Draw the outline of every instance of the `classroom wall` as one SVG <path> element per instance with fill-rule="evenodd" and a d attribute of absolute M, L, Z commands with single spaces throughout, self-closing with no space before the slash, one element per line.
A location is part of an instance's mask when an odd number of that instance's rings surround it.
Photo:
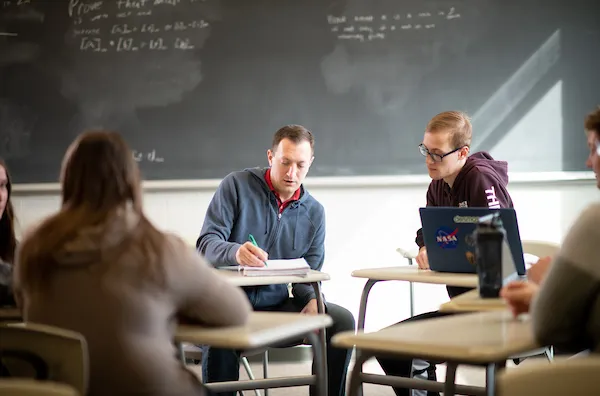
<path fill-rule="evenodd" d="M 399 185 L 372 187 L 349 186 L 327 187 L 312 185 L 309 177 L 307 185 L 313 195 L 325 206 L 327 218 L 326 259 L 323 270 L 331 275 L 331 281 L 324 283 L 323 288 L 328 300 L 345 306 L 357 315 L 359 300 L 364 281 L 350 277 L 351 271 L 362 268 L 402 265 L 407 263 L 394 251 L 398 247 L 415 247 L 414 242 L 415 231 L 420 225 L 417 207 L 425 205 L 426 178 L 421 182 L 403 186 Z M 569 226 L 584 206 L 600 198 L 594 180 L 549 182 L 513 182 L 508 186 L 517 210 L 522 239 L 542 239 L 560 242 Z M 156 225 L 163 229 L 175 232 L 194 245 L 202 224 L 206 208 L 214 192 L 214 188 L 191 191 L 147 191 L 144 197 L 147 214 Z M 408 287 L 405 282 L 384 282 L 374 287 L 371 294 L 367 320 L 367 330 L 375 330 L 409 316 Z M 26 229 L 57 209 L 60 202 L 57 192 L 26 194 L 17 192 L 14 197 L 15 207 L 21 230 Z M 416 285 L 416 312 L 436 309 L 447 297 L 444 286 Z"/>

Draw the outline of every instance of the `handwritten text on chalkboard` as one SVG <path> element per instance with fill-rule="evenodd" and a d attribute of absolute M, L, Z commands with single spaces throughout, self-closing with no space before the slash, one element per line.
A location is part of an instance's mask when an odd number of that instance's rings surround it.
<path fill-rule="evenodd" d="M 183 4 L 183 0 L 116 0 L 116 9 L 111 7 L 108 1 L 70 0 L 67 12 L 73 21 L 74 28 L 71 33 L 73 37 L 78 39 L 78 50 L 86 52 L 124 52 L 176 50 L 187 51 L 196 49 L 194 42 L 194 33 L 209 27 L 210 23 L 204 19 L 182 20 L 175 20 L 168 23 L 152 23 L 153 13 L 161 7 L 174 7 Z M 105 24 L 100 25 L 102 20 L 110 20 L 116 22 L 108 28 Z M 130 18 L 142 18 L 144 23 L 131 22 Z M 187 3 L 201 2 L 204 0 L 186 0 Z"/>
<path fill-rule="evenodd" d="M 351 40 L 361 42 L 367 42 L 377 40 L 382 40 L 408 30 L 421 30 L 426 31 L 434 28 L 441 23 L 461 18 L 461 14 L 455 8 L 450 6 L 448 10 L 442 10 L 435 12 L 426 12 L 395 14 L 344 16 L 338 16 L 328 15 L 327 20 L 331 26 L 331 31 L 336 34 L 338 39 L 343 40 Z"/>

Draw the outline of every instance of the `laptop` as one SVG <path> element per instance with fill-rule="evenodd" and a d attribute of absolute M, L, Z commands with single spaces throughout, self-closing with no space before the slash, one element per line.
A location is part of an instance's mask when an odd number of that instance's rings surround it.
<path fill-rule="evenodd" d="M 495 212 L 500 212 L 500 217 L 506 232 L 502 256 L 502 276 L 505 284 L 511 281 L 526 277 L 526 271 L 523 252 L 515 209 L 510 208 L 502 209 L 474 208 L 440 207 L 426 207 L 420 209 L 423 235 L 428 257 L 430 269 L 439 272 L 466 273 L 476 273 L 476 262 L 475 258 L 476 244 L 475 236 L 473 235 L 480 218 Z"/>

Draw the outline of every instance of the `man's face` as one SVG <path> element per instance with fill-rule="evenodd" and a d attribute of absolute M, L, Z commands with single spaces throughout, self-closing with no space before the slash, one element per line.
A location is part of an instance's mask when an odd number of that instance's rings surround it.
<path fill-rule="evenodd" d="M 268 160 L 271 167 L 271 181 L 275 189 L 283 200 L 289 199 L 300 186 L 303 182 L 314 159 L 311 147 L 309 141 L 303 141 L 297 144 L 288 139 L 283 139 L 276 148 L 267 151 Z"/>
<path fill-rule="evenodd" d="M 592 169 L 595 174 L 597 183 L 597 186 L 600 190 L 600 156 L 598 152 L 600 149 L 600 142 L 598 138 L 598 134 L 594 131 L 587 131 L 587 141 L 590 151 L 589 155 L 586 161 L 586 166 L 591 169 Z"/>
<path fill-rule="evenodd" d="M 460 170 L 460 164 L 459 159 L 463 159 L 468 154 L 468 150 L 466 148 L 457 151 L 442 158 L 441 162 L 434 161 L 430 155 L 426 155 L 426 163 L 429 175 L 434 180 L 438 180 L 446 178 L 456 173 Z M 425 132 L 423 140 L 423 144 L 431 154 L 437 154 L 442 156 L 456 149 L 456 147 L 451 146 L 451 137 L 450 133 L 442 131 L 436 131 L 435 133 L 429 132 Z"/>

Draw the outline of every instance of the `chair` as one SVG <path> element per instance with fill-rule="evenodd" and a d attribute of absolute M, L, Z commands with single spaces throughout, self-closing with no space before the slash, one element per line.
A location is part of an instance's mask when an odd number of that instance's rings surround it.
<path fill-rule="evenodd" d="M 0 351 L 2 358 L 2 364 L 12 377 L 32 377 L 32 371 L 26 366 L 33 366 L 36 370 L 35 376 L 39 379 L 54 381 L 72 386 L 81 395 L 86 395 L 88 386 L 88 355 L 87 344 L 84 337 L 79 333 L 55 327 L 32 323 L 13 323 L 0 326 Z"/>
<path fill-rule="evenodd" d="M 253 351 L 252 355 L 248 355 L 247 353 L 242 353 L 241 359 L 241 363 L 245 370 L 250 380 L 254 380 L 255 378 L 247 357 L 262 354 L 263 378 L 268 378 L 269 354 L 269 349 L 265 348 L 257 351 Z M 201 349 L 190 344 L 184 344 L 183 349 L 185 359 L 193 360 L 195 364 L 200 361 L 202 354 Z M 288 283 L 288 295 L 293 298 L 292 289 L 292 285 Z M 260 390 L 254 389 L 255 396 L 261 396 Z M 264 389 L 264 396 L 268 396 L 268 389 Z M 243 394 L 240 390 L 239 395 L 243 396 Z"/>
<path fill-rule="evenodd" d="M 191 344 L 185 343 L 183 346 L 183 351 L 186 360 L 191 360 L 196 364 L 200 362 L 202 358 L 202 352 L 201 348 Z M 249 378 L 254 381 L 255 377 L 252 370 L 247 358 L 248 355 L 242 354 L 241 359 L 241 363 L 245 370 Z M 263 370 L 264 378 L 268 378 L 268 349 L 263 349 L 252 354 L 255 355 L 263 353 Z M 261 396 L 260 390 L 256 389 L 254 391 L 256 396 Z M 267 396 L 267 391 L 265 388 L 265 396 Z M 243 396 L 243 394 L 240 390 L 240 396 Z"/>
<path fill-rule="evenodd" d="M 0 378 L 0 394 L 14 396 L 82 396 L 73 387 L 63 384 L 47 381 L 40 381 L 28 379 L 14 378 Z"/>
<path fill-rule="evenodd" d="M 498 376 L 497 388 L 499 396 L 559 395 L 599 395 L 600 391 L 600 357 L 583 357 L 556 361 L 552 364 L 544 363 L 526 365 L 507 370 Z"/>
<path fill-rule="evenodd" d="M 418 252 L 410 251 L 401 248 L 397 248 L 396 251 L 402 255 L 402 256 L 408 260 L 408 265 L 413 265 L 413 260 L 416 259 L 417 253 Z M 409 282 L 409 289 L 410 309 L 410 317 L 414 317 L 414 284 L 411 280 L 411 282 Z"/>
<path fill-rule="evenodd" d="M 523 253 L 535 256 L 538 258 L 549 256 L 553 257 L 557 254 L 561 246 L 557 243 L 547 241 L 535 240 L 522 240 Z M 532 351 L 525 354 L 520 354 L 512 357 L 512 361 L 517 365 L 525 358 L 532 357 L 540 355 L 544 355 L 548 361 L 552 361 L 554 357 L 554 351 L 552 346 Z"/>

